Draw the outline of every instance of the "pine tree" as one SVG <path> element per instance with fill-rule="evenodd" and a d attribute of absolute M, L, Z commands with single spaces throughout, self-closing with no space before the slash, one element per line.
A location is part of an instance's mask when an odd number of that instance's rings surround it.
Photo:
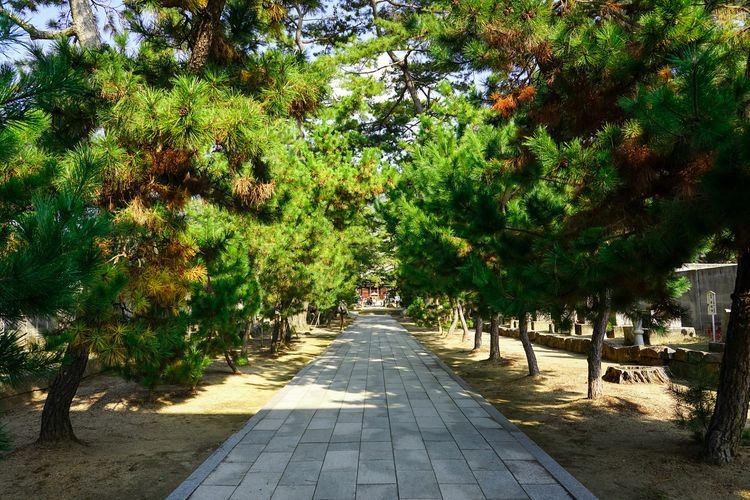
<path fill-rule="evenodd" d="M 496 126 L 494 115 L 460 96 L 450 96 L 446 91 L 445 104 L 434 105 L 441 120 L 423 120 L 421 137 L 411 150 L 411 162 L 405 166 L 400 190 L 392 195 L 394 206 L 392 212 L 404 274 L 411 280 L 420 275 L 424 291 L 431 288 L 453 296 L 460 292 L 475 294 L 492 310 L 491 359 L 498 358 L 498 313 L 525 317 L 527 313 L 545 309 L 540 293 L 535 293 L 530 271 L 537 266 L 540 255 L 534 252 L 534 243 L 554 222 L 561 212 L 559 197 L 550 190 L 537 186 L 535 176 L 517 169 L 517 156 L 521 146 L 514 123 Z M 521 336 L 527 353 L 530 376 L 539 372 L 528 335 Z"/>
<path fill-rule="evenodd" d="M 526 4 L 461 2 L 442 41 L 458 41 L 476 66 L 496 69 L 499 90 L 492 105 L 505 116 L 525 115 L 534 161 L 552 166 L 557 177 L 572 187 L 571 215 L 553 255 L 571 268 L 558 278 L 563 291 L 575 295 L 571 277 L 587 287 L 598 310 L 596 323 L 603 326 L 608 304 L 621 305 L 668 288 L 670 270 L 690 258 L 705 239 L 731 230 L 739 256 L 746 254 L 742 225 L 745 204 L 734 193 L 746 188 L 742 139 L 745 128 L 746 65 L 747 39 L 739 28 L 746 20 L 742 11 L 713 4 L 701 5 L 657 0 L 623 4 L 593 3 Z M 741 256 L 730 339 L 735 353 L 725 358 L 715 419 L 704 453 L 713 462 L 730 461 L 737 445 L 747 406 L 747 337 L 742 301 L 744 261 Z M 529 104 L 520 103 L 518 93 L 523 85 L 533 85 L 536 96 Z M 502 24 L 486 20 L 499 9 L 506 13 Z"/>
<path fill-rule="evenodd" d="M 261 302 L 260 288 L 250 257 L 250 249 L 246 242 L 249 235 L 242 231 L 243 222 L 239 217 L 205 203 L 194 201 L 190 207 L 190 217 L 195 219 L 189 230 L 194 236 L 199 248 L 198 256 L 206 268 L 206 276 L 203 281 L 194 284 L 189 303 L 190 315 L 195 319 L 190 323 L 197 328 L 198 348 L 208 359 L 221 354 L 234 373 L 238 373 L 235 351 L 242 345 L 242 336 L 247 322 L 258 313 Z M 199 380 L 192 380 L 194 386 Z"/>
<path fill-rule="evenodd" d="M 70 69 L 66 50 L 48 56 L 38 54 L 31 71 L 18 74 L 7 66 L 2 68 L 3 90 L 0 96 L 0 163 L 3 173 L 0 187 L 2 202 L 0 212 L 2 223 L 0 268 L 3 284 L 0 294 L 0 318 L 10 325 L 23 316 L 74 316 L 97 277 L 102 260 L 97 242 L 106 233 L 108 226 L 104 218 L 89 209 L 86 203 L 98 166 L 85 147 L 59 154 L 42 147 L 52 122 L 42 110 L 45 102 L 76 94 L 82 90 L 77 79 Z M 55 356 L 26 353 L 18 349 L 18 335 L 10 328 L 2 332 L 0 377 L 11 383 L 18 381 L 20 377 L 46 371 Z M 71 343 L 62 360 L 62 372 L 81 365 L 76 357 Z M 87 356 L 81 361 L 84 368 Z"/>

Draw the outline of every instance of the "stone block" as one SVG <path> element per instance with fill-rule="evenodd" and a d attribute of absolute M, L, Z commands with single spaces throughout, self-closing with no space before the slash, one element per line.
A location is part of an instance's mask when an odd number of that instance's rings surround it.
<path fill-rule="evenodd" d="M 279 482 L 280 485 L 316 485 L 321 469 L 323 463 L 322 459 L 317 461 L 303 461 L 290 463 L 284 472 Z"/>
<path fill-rule="evenodd" d="M 396 484 L 396 474 L 393 460 L 370 460 L 359 462 L 357 484 Z"/>
<path fill-rule="evenodd" d="M 488 499 L 514 499 L 527 498 L 526 494 L 522 488 L 510 472 L 506 471 L 477 471 L 474 473 L 483 492 Z"/>
<path fill-rule="evenodd" d="M 455 460 L 432 460 L 433 469 L 438 483 L 451 483 L 456 484 L 465 483 L 470 479 L 474 477 L 466 461 L 462 459 L 457 459 Z"/>
<path fill-rule="evenodd" d="M 442 498 L 454 500 L 484 500 L 485 497 L 478 484 L 474 482 L 475 483 L 455 484 L 440 484 L 440 487 Z"/>
<path fill-rule="evenodd" d="M 626 352 L 626 361 L 631 362 L 638 362 L 640 356 L 641 346 L 631 346 L 623 350 Z"/>
<path fill-rule="evenodd" d="M 254 472 L 250 471 L 243 479 L 230 498 L 238 500 L 243 498 L 264 499 L 270 499 L 281 477 L 281 472 Z"/>
<path fill-rule="evenodd" d="M 520 484 L 557 484 L 557 481 L 551 476 L 547 470 L 536 461 L 518 460 L 508 460 L 504 462 L 513 476 Z"/>
<path fill-rule="evenodd" d="M 558 484 L 526 484 L 524 488 L 529 497 L 533 500 L 566 500 L 570 498 L 570 496 L 564 488 Z"/>
<path fill-rule="evenodd" d="M 315 492 L 315 499 L 339 499 L 343 500 L 355 498 L 356 492 L 356 478 L 357 474 L 355 461 L 355 468 L 350 470 L 334 470 L 321 472 Z M 249 499 L 254 497 L 245 497 Z"/>
<path fill-rule="evenodd" d="M 315 489 L 315 485 L 278 485 L 275 490 L 270 500 L 308 500 L 313 498 Z"/>
<path fill-rule="evenodd" d="M 577 335 L 591 335 L 593 332 L 593 327 L 590 325 L 586 324 L 576 323 L 574 326 L 574 333 Z"/>
<path fill-rule="evenodd" d="M 292 456 L 292 452 L 266 452 L 264 451 L 255 462 L 250 469 L 250 472 L 278 472 L 280 478 L 280 474 L 284 471 Z"/>
<path fill-rule="evenodd" d="M 587 338 L 572 338 L 573 342 L 572 343 L 572 351 L 576 353 L 585 353 L 589 352 L 591 345 L 591 340 Z"/>
<path fill-rule="evenodd" d="M 435 475 L 432 470 L 420 471 L 404 471 L 398 470 L 398 491 L 402 498 L 441 498 L 439 487 Z"/>
<path fill-rule="evenodd" d="M 686 350 L 682 348 L 679 348 L 674 351 L 674 355 L 673 357 L 674 361 L 687 362 L 687 350 Z"/>
<path fill-rule="evenodd" d="M 702 362 L 705 355 L 703 352 L 699 351 L 691 350 L 687 350 L 687 362 L 693 364 L 697 364 Z"/>
<path fill-rule="evenodd" d="M 391 500 L 398 497 L 398 490 L 396 484 L 358 484 L 356 491 L 356 500 Z"/>
<path fill-rule="evenodd" d="M 615 360 L 616 351 L 616 347 L 609 343 L 605 341 L 603 344 L 602 357 L 604 360 L 613 361 Z"/>
<path fill-rule="evenodd" d="M 648 348 L 641 349 L 639 355 L 640 359 L 661 359 L 660 353 L 658 350 L 652 347 L 646 347 Z"/>
<path fill-rule="evenodd" d="M 665 364 L 664 356 L 662 353 L 662 349 L 650 347 L 640 349 L 638 363 L 649 366 L 654 366 L 661 365 Z"/>
<path fill-rule="evenodd" d="M 196 500 L 220 500 L 229 499 L 236 488 L 236 486 L 215 486 L 202 484 L 191 494 L 190 498 Z"/>
<path fill-rule="evenodd" d="M 703 359 L 703 362 L 709 364 L 719 364 L 722 362 L 723 356 L 723 352 L 710 352 L 705 355 Z"/>

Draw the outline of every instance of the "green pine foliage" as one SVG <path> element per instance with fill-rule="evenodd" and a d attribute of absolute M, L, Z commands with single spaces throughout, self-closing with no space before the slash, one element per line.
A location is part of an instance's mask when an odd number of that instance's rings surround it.
<path fill-rule="evenodd" d="M 259 312 L 262 296 L 247 242 L 249 235 L 243 228 L 243 220 L 204 202 L 194 201 L 190 207 L 190 217 L 194 220 L 190 227 L 199 248 L 198 256 L 206 269 L 206 278 L 194 284 L 189 303 L 189 309 L 195 331 L 190 338 L 208 361 L 218 355 L 225 355 L 230 366 L 234 367 L 235 350 L 240 348 L 246 324 Z M 197 355 L 191 352 L 191 359 Z"/>
<path fill-rule="evenodd" d="M 65 152 L 51 146 L 49 139 L 55 120 L 43 111 L 48 102 L 73 98 L 80 89 L 79 81 L 71 74 L 63 44 L 56 55 L 37 55 L 29 64 L 30 71 L 19 72 L 6 65 L 0 69 L 3 89 L 0 93 L 0 220 L 0 271 L 0 318 L 4 327 L 0 333 L 0 387 L 16 387 L 29 379 L 48 379 L 60 358 L 54 344 L 28 348 L 14 328 L 16 322 L 27 316 L 58 316 L 64 328 L 75 314 L 90 288 L 97 280 L 101 257 L 98 241 L 108 230 L 107 220 L 86 204 L 88 189 L 98 172 L 99 165 L 82 149 Z M 10 447 L 8 437 L 0 431 L 0 447 Z"/>

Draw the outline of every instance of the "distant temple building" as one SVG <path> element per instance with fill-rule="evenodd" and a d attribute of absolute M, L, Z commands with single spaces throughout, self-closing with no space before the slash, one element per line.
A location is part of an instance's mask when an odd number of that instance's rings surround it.
<path fill-rule="evenodd" d="M 370 284 L 365 284 L 358 287 L 357 292 L 360 303 L 364 305 L 376 305 L 381 306 L 386 305 L 387 301 L 391 298 L 389 294 L 389 287 L 382 285 L 377 286 Z"/>

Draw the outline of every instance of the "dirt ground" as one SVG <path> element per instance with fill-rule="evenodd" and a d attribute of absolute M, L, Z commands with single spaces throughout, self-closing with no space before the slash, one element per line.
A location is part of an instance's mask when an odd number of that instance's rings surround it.
<path fill-rule="evenodd" d="M 710 499 L 750 498 L 750 449 L 744 448 L 738 460 L 730 466 L 720 467 L 703 464 L 696 459 L 698 447 L 688 432 L 677 428 L 672 422 L 675 404 L 673 397 L 665 385 L 622 385 L 605 383 L 605 399 L 595 402 L 586 400 L 587 372 L 585 356 L 538 346 L 534 347 L 543 376 L 533 379 L 528 377 L 525 357 L 520 341 L 503 337 L 500 341 L 502 363 L 487 363 L 489 337 L 485 334 L 484 347 L 479 353 L 471 353 L 473 337 L 461 342 L 461 332 L 445 338 L 409 323 L 404 324 L 421 342 L 430 349 L 596 495 L 603 499 Z M 604 363 L 603 372 L 610 364 Z"/>
<path fill-rule="evenodd" d="M 337 332 L 316 330 L 275 359 L 256 352 L 241 375 L 232 375 L 221 361 L 212 365 L 195 395 L 178 388 L 164 387 L 152 394 L 136 385 L 108 375 L 91 376 L 84 382 L 74 403 L 72 421 L 84 444 L 42 448 L 34 444 L 44 395 L 42 391 L 0 401 L 6 424 L 19 448 L 0 459 L 0 499 L 58 498 L 163 498 L 282 387 L 294 374 L 329 344 Z M 667 499 L 750 498 L 750 450 L 745 450 L 735 464 L 722 468 L 704 465 L 695 460 L 696 448 L 689 435 L 671 424 L 674 402 L 664 385 L 605 385 L 607 397 L 596 404 L 584 399 L 586 388 L 586 362 L 583 356 L 536 346 L 536 351 L 543 376 L 529 380 L 520 342 L 501 337 L 502 364 L 487 364 L 487 350 L 470 354 L 471 340 L 462 344 L 460 333 L 446 339 L 426 330 L 405 324 L 423 342 L 601 499 Z"/>
<path fill-rule="evenodd" d="M 224 362 L 217 361 L 208 368 L 206 376 L 194 395 L 180 387 L 162 387 L 151 393 L 136 384 L 111 375 L 95 375 L 84 380 L 74 401 L 70 417 L 77 435 L 86 444 L 43 447 L 35 444 L 45 392 L 38 391 L 0 401 L 0 409 L 4 414 L 2 419 L 11 435 L 17 449 L 0 458 L 0 499 L 21 499 L 164 498 L 224 441 L 236 431 L 305 365 L 326 348 L 339 332 L 331 330 L 316 329 L 293 343 L 291 348 L 274 358 L 256 347 L 241 375 L 233 375 Z"/>

